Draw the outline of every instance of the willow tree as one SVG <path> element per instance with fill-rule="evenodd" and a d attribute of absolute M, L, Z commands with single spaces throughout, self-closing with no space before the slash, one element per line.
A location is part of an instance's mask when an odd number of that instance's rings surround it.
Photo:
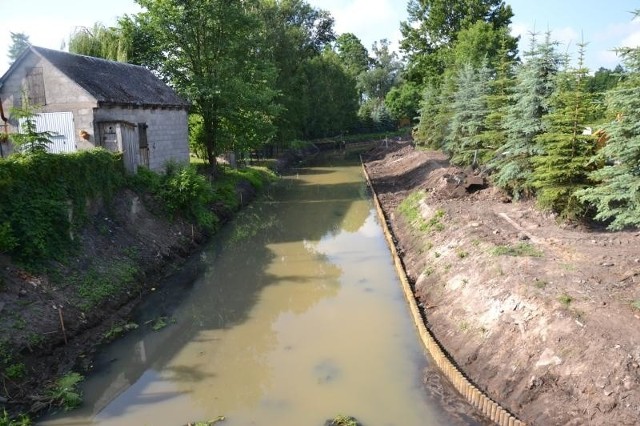
<path fill-rule="evenodd" d="M 107 59 L 112 61 L 127 62 L 130 55 L 130 41 L 124 32 L 118 27 L 107 27 L 98 22 L 92 28 L 82 27 L 77 28 L 71 35 L 68 44 L 69 52 L 79 54 Z"/>
<path fill-rule="evenodd" d="M 164 55 L 158 71 L 182 94 L 193 102 L 195 112 L 202 116 L 206 156 L 210 165 L 215 166 L 217 155 L 228 150 L 245 150 L 257 147 L 275 134 L 274 118 L 280 109 L 274 101 L 276 94 L 274 89 L 276 73 L 273 63 L 265 58 L 263 44 L 265 29 L 257 15 L 258 6 L 256 1 L 200 0 L 136 0 L 146 10 L 140 14 L 140 19 L 146 22 L 156 41 L 157 47 Z"/>

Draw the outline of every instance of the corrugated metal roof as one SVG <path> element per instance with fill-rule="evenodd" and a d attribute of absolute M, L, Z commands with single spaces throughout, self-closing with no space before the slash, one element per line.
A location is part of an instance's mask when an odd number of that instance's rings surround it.
<path fill-rule="evenodd" d="M 45 59 L 92 95 L 100 104 L 129 105 L 144 107 L 172 107 L 187 108 L 190 104 L 176 94 L 174 90 L 168 86 L 146 68 L 140 66 L 58 51 L 30 45 L 30 50 Z"/>

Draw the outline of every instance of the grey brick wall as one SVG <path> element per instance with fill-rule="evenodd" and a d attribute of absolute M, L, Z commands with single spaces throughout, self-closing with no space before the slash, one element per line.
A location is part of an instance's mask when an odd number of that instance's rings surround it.
<path fill-rule="evenodd" d="M 188 128 L 187 115 L 186 111 L 178 109 L 105 107 L 95 110 L 94 115 L 94 131 L 98 132 L 98 122 L 121 121 L 126 121 L 134 124 L 147 123 L 147 136 L 149 147 L 149 166 L 151 170 L 162 171 L 168 161 L 174 161 L 180 163 L 189 163 Z M 135 133 L 139 131 L 138 126 Z"/>
<path fill-rule="evenodd" d="M 167 161 L 174 161 L 188 164 L 189 158 L 187 113 L 183 110 L 174 109 L 125 107 L 108 107 L 98 109 L 96 100 L 88 93 L 47 61 L 32 53 L 24 59 L 8 78 L 0 89 L 0 95 L 5 113 L 8 117 L 11 107 L 21 105 L 22 92 L 26 84 L 27 71 L 34 67 L 42 67 L 45 90 L 46 103 L 38 109 L 38 112 L 72 112 L 74 119 L 76 147 L 81 150 L 100 146 L 97 123 L 103 121 L 126 121 L 134 124 L 147 123 L 147 137 L 149 145 L 149 167 L 154 170 L 163 170 Z M 17 122 L 13 120 L 9 132 L 17 132 Z M 82 130 L 88 134 L 87 141 L 79 136 Z M 3 149 L 9 148 L 4 144 Z"/>

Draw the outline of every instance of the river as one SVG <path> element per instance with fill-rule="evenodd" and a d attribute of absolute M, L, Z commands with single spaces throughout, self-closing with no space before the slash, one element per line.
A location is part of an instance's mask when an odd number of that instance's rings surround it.
<path fill-rule="evenodd" d="M 266 194 L 242 212 L 234 222 L 224 227 L 214 242 L 159 288 L 141 308 L 135 319 L 140 327 L 102 349 L 96 360 L 94 371 L 83 384 L 84 403 L 81 408 L 42 420 L 42 425 L 176 426 L 224 417 L 224 426 L 320 425 L 339 414 L 354 416 L 366 426 L 416 426 L 477 424 L 467 415 L 468 409 L 445 385 L 427 386 L 423 383 L 425 369 L 432 369 L 419 341 L 408 312 L 385 240 L 359 166 L 353 162 L 302 168 L 270 187 Z"/>

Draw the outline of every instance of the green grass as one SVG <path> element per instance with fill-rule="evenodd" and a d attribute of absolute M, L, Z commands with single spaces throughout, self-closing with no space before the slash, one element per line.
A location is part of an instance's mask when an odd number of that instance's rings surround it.
<path fill-rule="evenodd" d="M 74 285 L 81 300 L 78 304 L 79 309 L 86 311 L 98 306 L 116 295 L 134 283 L 139 272 L 138 268 L 131 259 L 123 259 L 121 260 L 115 260 L 110 264 L 106 265 L 94 266 L 87 271 L 84 275 L 77 274 L 69 278 L 69 282 Z"/>
<path fill-rule="evenodd" d="M 496 256 L 505 256 L 528 257 L 543 257 L 543 252 L 539 250 L 532 245 L 528 243 L 520 243 L 514 246 L 507 246 L 503 245 L 497 246 L 492 250 L 492 254 Z"/>
<path fill-rule="evenodd" d="M 546 288 L 547 284 L 548 284 L 547 281 L 538 279 L 536 278 L 534 281 L 534 286 L 539 289 L 543 289 Z"/>
<path fill-rule="evenodd" d="M 568 307 L 574 299 L 569 295 L 565 293 L 564 293 L 559 296 L 558 295 L 558 300 L 563 306 Z"/>
<path fill-rule="evenodd" d="M 398 209 L 400 213 L 411 225 L 413 229 L 423 233 L 444 230 L 444 226 L 441 221 L 445 214 L 443 210 L 438 210 L 427 220 L 421 215 L 420 205 L 425 196 L 425 192 L 420 190 L 412 193 L 399 204 Z"/>
<path fill-rule="evenodd" d="M 636 310 L 640 311 L 640 299 L 638 299 L 631 302 L 631 307 Z"/>

